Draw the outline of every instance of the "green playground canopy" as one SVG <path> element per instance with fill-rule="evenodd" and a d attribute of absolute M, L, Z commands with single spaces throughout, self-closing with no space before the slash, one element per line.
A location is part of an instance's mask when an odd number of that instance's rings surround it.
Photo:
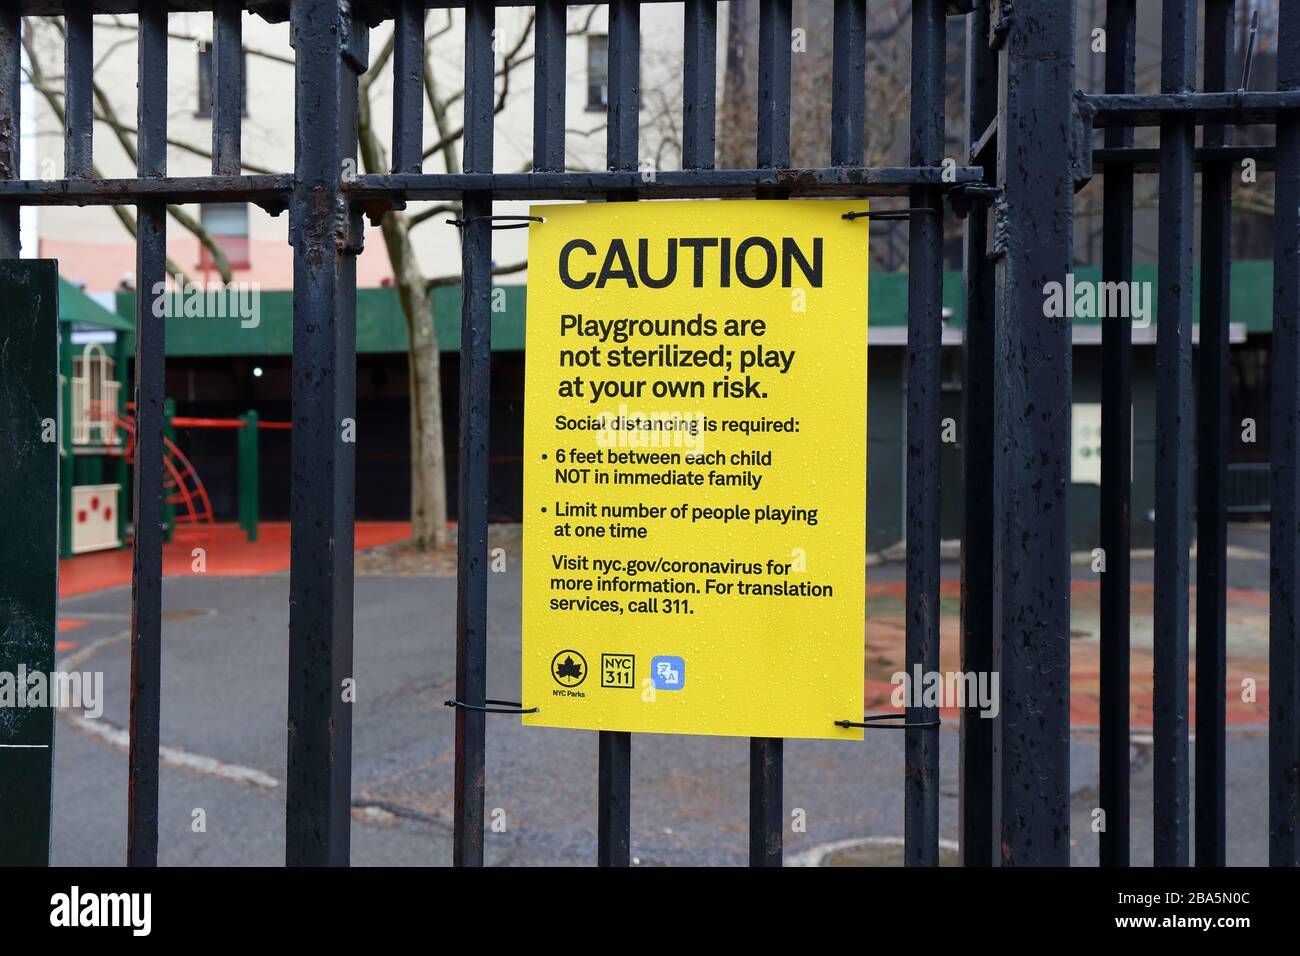
<path fill-rule="evenodd" d="M 110 310 L 105 308 L 80 289 L 60 276 L 59 283 L 59 322 L 92 328 L 109 329 L 121 332 L 133 333 L 135 329 L 134 324 Z"/>

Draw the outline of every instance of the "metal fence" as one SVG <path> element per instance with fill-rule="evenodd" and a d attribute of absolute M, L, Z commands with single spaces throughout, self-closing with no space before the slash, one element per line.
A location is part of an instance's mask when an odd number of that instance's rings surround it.
<path fill-rule="evenodd" d="M 946 201 L 965 218 L 964 507 L 961 650 L 964 670 L 1001 672 L 1001 719 L 962 715 L 960 743 L 960 849 L 965 866 L 1069 863 L 1069 608 L 1070 320 L 1044 317 L 1044 284 L 1072 270 L 1072 195 L 1095 171 L 1104 173 L 1104 279 L 1131 278 L 1134 177 L 1160 175 L 1155 712 L 1155 862 L 1176 865 L 1224 862 L 1225 525 L 1229 224 L 1233 169 L 1243 157 L 1277 170 L 1276 301 L 1273 335 L 1270 850 L 1275 865 L 1300 861 L 1296 816 L 1300 750 L 1296 508 L 1300 475 L 1300 3 L 1282 3 L 1276 93 L 1237 90 L 1230 0 L 1164 0 L 1161 94 L 1135 94 L 1136 0 L 1107 0 L 1106 90 L 1075 94 L 1076 5 L 1058 0 L 914 0 L 911 15 L 911 130 L 908 166 L 864 166 L 867 0 L 835 0 L 830 166 L 790 169 L 791 0 L 761 0 L 756 169 L 715 169 L 717 5 L 710 0 L 684 2 L 684 169 L 638 174 L 640 11 L 638 0 L 609 2 L 608 170 L 565 171 L 566 0 L 440 3 L 422 0 L 8 0 L 0 11 L 0 256 L 17 256 L 20 205 L 136 205 L 139 290 L 164 280 L 167 203 L 247 201 L 289 216 L 294 258 L 292 525 L 286 863 L 341 866 L 349 861 L 351 712 L 336 690 L 352 670 L 354 445 L 339 440 L 340 422 L 355 412 L 355 270 L 363 213 L 376 217 L 408 200 L 461 200 L 463 257 L 455 754 L 455 864 L 483 863 L 487 655 L 487 494 L 492 202 L 498 199 L 641 199 L 690 197 L 905 196 L 910 235 L 907 389 L 906 668 L 939 669 L 942 214 Z M 163 326 L 140 295 L 137 318 L 128 863 L 157 862 L 164 377 Z M 1104 327 L 1102 542 L 1110 559 L 1102 583 L 1101 863 L 1129 862 L 1129 535 L 1132 360 L 1128 322 L 1112 319 Z M 294 170 L 272 175 L 241 176 L 241 12 L 291 21 L 297 119 Z M 18 178 L 20 15 L 66 16 L 65 179 L 37 182 Z M 209 177 L 167 176 L 167 11 L 214 12 L 213 159 Z M 132 179 L 100 180 L 93 169 L 93 13 L 139 13 L 139 171 Z M 421 170 L 425 7 L 465 7 L 464 172 L 428 175 Z M 533 171 L 494 171 L 494 14 L 506 5 L 536 6 Z M 905 862 L 938 865 L 940 737 L 935 709 L 914 706 L 906 715 Z M 394 22 L 392 173 L 355 176 L 358 76 L 367 69 L 370 28 Z M 599 863 L 629 865 L 631 734 L 599 733 Z M 782 847 L 782 741 L 751 741 L 750 862 L 778 866 Z M 967 156 L 945 167 L 945 56 L 950 28 L 968 32 Z M 1193 493 L 1198 505 L 1197 820 L 1189 821 L 1189 555 Z M 1191 350 L 1194 175 L 1202 172 L 1201 392 L 1193 403 Z M 1245 123 L 1277 125 L 1277 147 L 1233 147 L 1230 128 Z M 1204 7 L 1204 90 L 1196 90 L 1196 28 Z M 1134 147 L 1136 126 L 1159 126 L 1159 150 Z"/>
<path fill-rule="evenodd" d="M 1267 462 L 1229 462 L 1227 470 L 1227 511 L 1229 515 L 1244 516 L 1266 515 L 1270 514 L 1269 492 L 1271 476 L 1271 465 Z"/>

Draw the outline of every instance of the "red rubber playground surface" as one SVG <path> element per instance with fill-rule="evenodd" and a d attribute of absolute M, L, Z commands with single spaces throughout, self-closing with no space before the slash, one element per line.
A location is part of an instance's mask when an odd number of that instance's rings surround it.
<path fill-rule="evenodd" d="M 1266 725 L 1269 699 L 1267 645 L 1269 596 L 1267 590 L 1228 589 L 1228 637 L 1226 694 L 1226 723 L 1240 727 Z M 866 640 L 866 711 L 891 712 L 892 675 L 904 670 L 905 590 L 903 582 L 871 583 L 868 570 Z M 1100 684 L 1099 585 L 1094 581 L 1073 581 L 1071 587 L 1071 723 L 1080 729 L 1099 725 Z M 1149 731 L 1152 725 L 1152 617 L 1154 590 L 1150 584 L 1133 584 L 1131 591 L 1130 718 L 1133 732 Z M 944 580 L 940 592 L 941 615 L 940 672 L 960 671 L 960 582 Z M 1189 722 L 1195 721 L 1195 588 L 1192 593 L 1189 707 Z M 957 709 L 941 707 L 941 716 L 949 726 L 956 726 Z M 1253 700 L 1242 700 L 1244 680 L 1253 682 Z"/>
<path fill-rule="evenodd" d="M 218 524 L 185 530 L 163 548 L 163 571 L 165 575 L 193 574 L 194 548 L 204 548 L 205 573 L 210 576 L 254 576 L 287 571 L 290 565 L 290 526 L 288 522 L 261 522 L 259 526 L 259 540 L 250 544 L 237 524 Z M 59 561 L 59 595 L 68 597 L 130 584 L 132 571 L 132 554 L 129 548 L 81 555 Z M 355 526 L 355 549 L 361 550 L 401 540 L 410 536 L 410 522 L 362 522 Z"/>

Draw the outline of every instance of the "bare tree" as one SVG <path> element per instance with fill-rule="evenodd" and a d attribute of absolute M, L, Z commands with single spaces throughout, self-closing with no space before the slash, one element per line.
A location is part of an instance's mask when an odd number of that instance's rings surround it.
<path fill-rule="evenodd" d="M 866 36 L 865 121 L 865 164 L 870 165 L 904 164 L 910 104 L 910 0 L 879 0 L 871 5 L 870 28 Z M 830 96 L 834 38 L 833 5 L 825 0 L 796 0 L 792 11 L 791 70 L 790 164 L 795 167 L 820 167 L 830 164 Z M 731 3 L 725 35 L 726 56 L 718 116 L 718 161 L 730 168 L 747 168 L 756 162 L 758 25 L 743 3 Z M 882 268 L 900 268 L 899 253 L 886 239 L 872 244 L 872 259 Z M 951 97 L 961 97 L 960 75 L 948 84 Z M 950 128 L 950 138 L 962 131 Z"/>
<path fill-rule="evenodd" d="M 61 17 L 25 17 L 21 39 L 28 55 L 24 67 L 25 74 L 32 87 L 42 98 L 61 124 L 65 120 L 64 93 L 61 77 L 54 74 L 44 64 L 46 57 L 54 57 L 62 46 L 66 31 Z M 111 100 L 99 82 L 92 82 L 95 105 L 94 119 L 112 132 L 131 162 L 137 159 L 137 129 L 122 120 L 114 108 Z M 168 213 L 182 228 L 194 235 L 208 252 L 223 282 L 231 282 L 231 266 L 223 249 L 197 219 L 177 205 L 168 205 Z M 112 211 L 133 238 L 137 233 L 136 217 L 124 206 L 113 205 Z M 182 143 L 169 138 L 169 145 L 201 157 L 211 158 L 211 152 L 195 145 Z M 169 258 L 167 262 L 169 274 L 184 276 L 186 271 Z M 101 62 L 122 44 L 114 44 L 99 57 Z M 251 173 L 267 171 L 245 164 L 245 170 Z M 43 41 L 48 38 L 57 41 L 53 48 Z M 103 176 L 97 165 L 92 172 L 97 177 Z"/>
<path fill-rule="evenodd" d="M 430 204 L 417 211 L 390 211 L 384 215 L 381 230 L 407 330 L 410 421 L 412 543 L 421 550 L 449 545 L 439 345 L 433 321 L 432 290 L 461 283 L 459 272 L 428 276 L 420 267 L 412 234 L 418 227 L 459 215 L 460 203 Z M 443 9 L 440 16 L 426 14 L 425 95 L 433 124 L 423 157 L 433 168 L 446 173 L 460 173 L 460 144 L 465 130 L 456 117 L 465 93 L 461 86 L 444 88 L 432 63 L 438 42 L 453 32 L 452 12 Z M 55 67 L 62 47 L 64 24 L 58 17 L 26 17 L 23 41 L 28 54 L 27 78 L 60 122 L 64 116 L 62 79 Z M 359 79 L 359 150 L 363 170 L 375 174 L 389 171 L 387 146 L 374 123 L 376 82 L 393 56 L 395 37 L 390 29 L 366 73 Z M 534 60 L 531 45 L 533 20 L 531 15 L 514 36 L 502 41 L 496 73 L 495 113 L 501 114 L 518 82 L 518 71 Z M 95 121 L 109 130 L 132 162 L 136 156 L 138 129 L 117 113 L 107 92 L 95 83 Z M 180 206 L 168 206 L 171 217 L 207 249 L 224 283 L 231 281 L 231 266 L 222 248 L 197 219 Z M 99 62 L 121 47 L 135 43 L 135 22 L 116 17 L 97 19 L 96 26 L 124 31 L 123 40 L 110 44 Z M 579 26 L 569 31 L 570 37 L 588 34 L 598 7 L 594 4 L 574 16 Z M 170 137 L 168 147 L 199 157 L 211 158 L 210 149 Z M 294 58 L 244 45 L 246 55 L 292 66 Z M 136 234 L 136 219 L 127 208 L 114 205 L 113 210 L 132 237 Z M 495 277 L 526 270 L 526 260 L 493 267 Z M 198 43 L 201 37 L 172 31 L 172 38 Z M 261 173 L 270 171 L 244 161 L 244 172 Z M 184 276 L 184 270 L 169 260 L 169 273 Z"/>
<path fill-rule="evenodd" d="M 435 288 L 460 284 L 460 273 L 426 276 L 417 259 L 411 233 L 420 226 L 460 215 L 459 202 L 435 204 L 414 212 L 394 210 L 383 215 L 382 233 L 407 326 L 409 358 L 408 369 L 410 411 L 412 543 L 422 550 L 448 545 L 446 474 L 442 420 L 439 347 L 432 319 L 432 293 Z M 452 118 L 465 93 L 462 87 L 443 89 L 431 61 L 437 41 L 452 31 L 452 12 L 445 9 L 436 25 L 433 14 L 426 14 L 425 96 L 432 119 L 433 142 L 424 148 L 424 160 L 450 175 L 461 172 L 459 148 L 465 129 Z M 359 83 L 359 142 L 362 168 L 371 174 L 389 171 L 389 156 L 374 121 L 373 95 L 376 79 L 393 55 L 395 38 L 391 32 Z M 530 14 L 515 36 L 503 38 L 496 74 L 495 114 L 500 114 L 507 105 L 516 73 L 535 58 L 530 46 L 534 17 Z M 493 276 L 517 273 L 527 268 L 526 260 L 493 267 Z M 592 6 L 569 36 L 585 35 L 590 29 L 596 6 Z"/>

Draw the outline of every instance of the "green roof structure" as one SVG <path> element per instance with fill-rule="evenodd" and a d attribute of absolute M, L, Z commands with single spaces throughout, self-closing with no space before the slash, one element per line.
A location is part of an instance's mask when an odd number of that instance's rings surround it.
<path fill-rule="evenodd" d="M 109 329 L 120 332 L 134 333 L 135 329 L 134 323 L 116 313 L 105 308 L 80 289 L 60 276 L 59 281 L 59 322 L 65 324 L 71 324 L 91 328 Z"/>

